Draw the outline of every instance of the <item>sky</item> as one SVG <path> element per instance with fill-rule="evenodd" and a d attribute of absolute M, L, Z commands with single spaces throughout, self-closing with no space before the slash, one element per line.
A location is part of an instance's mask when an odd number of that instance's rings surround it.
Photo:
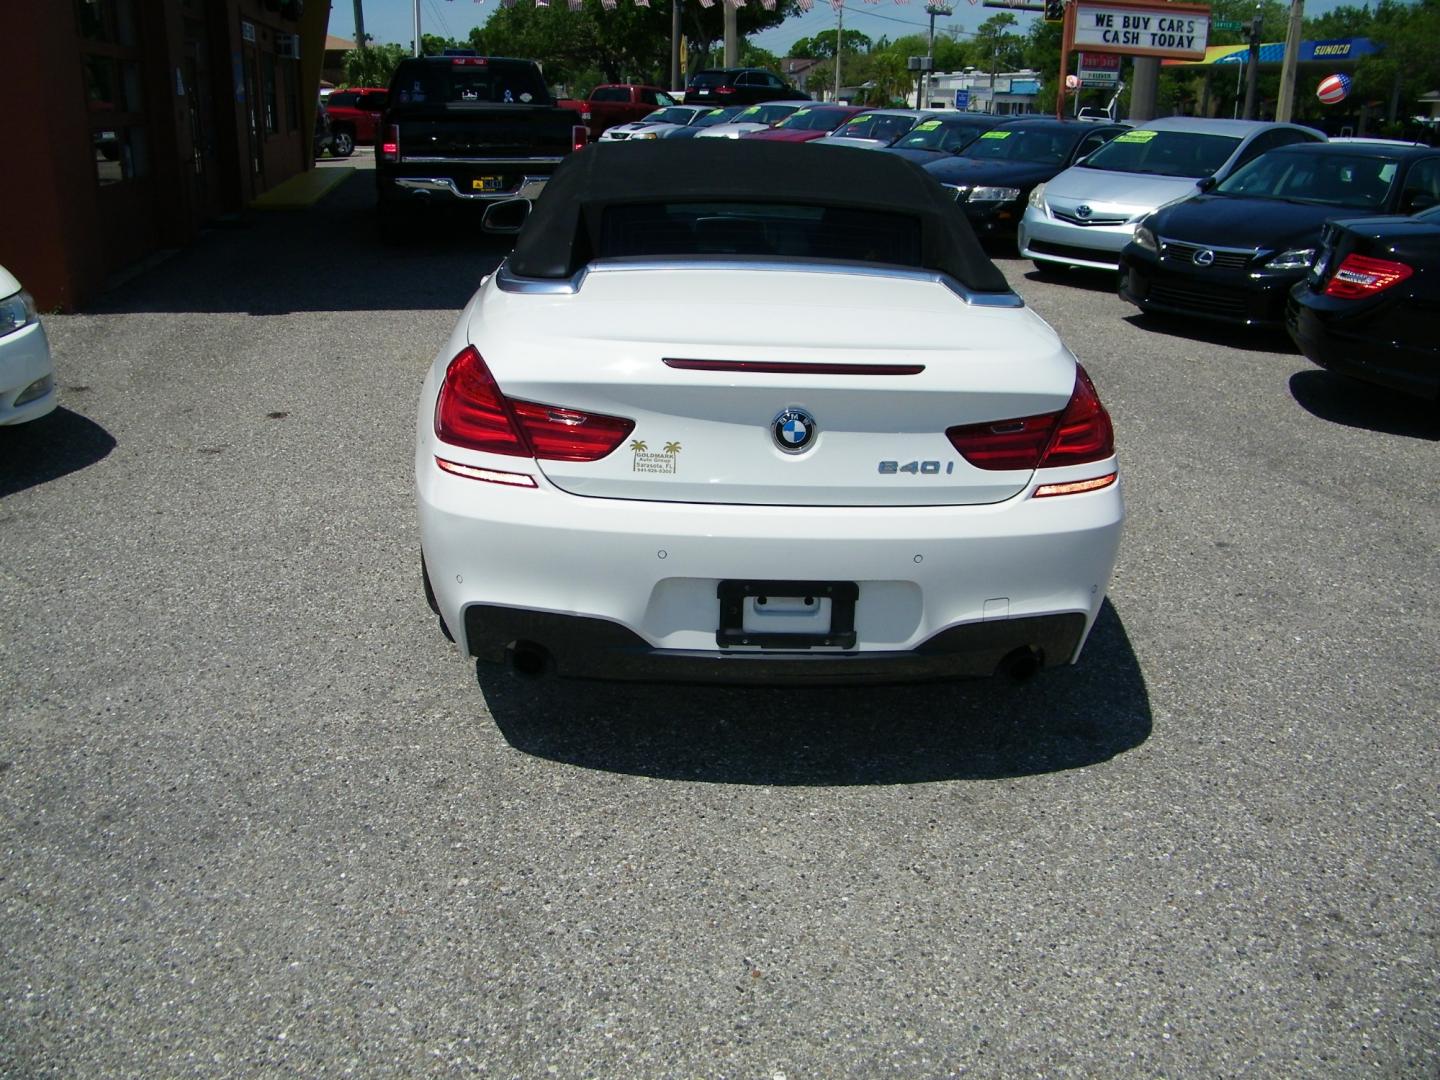
<path fill-rule="evenodd" d="M 844 26 L 848 29 L 858 29 L 876 41 L 883 36 L 892 39 L 927 31 L 929 20 L 922 0 L 901 4 L 888 0 L 875 4 L 846 0 Z M 482 25 L 492 11 L 499 9 L 499 0 L 420 0 L 421 32 L 463 39 L 472 27 Z M 363 14 L 366 30 L 377 42 L 396 42 L 408 46 L 413 36 L 413 0 L 363 0 Z M 793 17 L 777 28 L 752 36 L 753 43 L 781 57 L 795 41 L 836 26 L 836 15 L 828 0 L 817 0 L 810 13 Z M 936 35 L 950 29 L 973 32 L 983 20 L 1000 12 L 975 2 L 954 2 L 952 17 L 935 19 Z M 354 0 L 331 0 L 329 32 L 337 36 L 354 39 Z M 1323 14 L 1348 0 L 1310 0 L 1304 9 L 1307 15 Z M 1016 11 L 1017 31 L 1024 33 L 1038 14 Z M 668 0 L 651 0 L 653 6 L 665 4 Z"/>

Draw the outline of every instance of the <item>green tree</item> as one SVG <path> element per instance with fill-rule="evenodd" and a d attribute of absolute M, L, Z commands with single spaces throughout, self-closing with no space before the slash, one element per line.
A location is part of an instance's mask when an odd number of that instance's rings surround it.
<path fill-rule="evenodd" d="M 343 61 L 346 83 L 351 86 L 387 86 L 397 65 L 410 54 L 408 50 L 397 44 L 371 45 L 364 49 L 349 50 L 344 56 Z"/>
<path fill-rule="evenodd" d="M 456 39 L 422 32 L 422 55 L 443 55 L 446 49 L 457 48 L 469 48 L 468 42 L 461 42 Z"/>
<path fill-rule="evenodd" d="M 809 38 L 801 38 L 792 45 L 788 55 L 799 58 L 820 59 L 833 59 L 835 55 L 837 34 L 835 30 L 824 30 Z M 853 55 L 867 53 L 872 49 L 872 38 L 857 30 L 850 29 L 843 32 L 844 51 L 846 55 Z"/>

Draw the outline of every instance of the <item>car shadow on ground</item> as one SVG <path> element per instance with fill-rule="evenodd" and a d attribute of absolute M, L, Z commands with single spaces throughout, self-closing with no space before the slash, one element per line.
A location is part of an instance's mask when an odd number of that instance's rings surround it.
<path fill-rule="evenodd" d="M 1323 420 L 1342 425 L 1387 434 L 1440 442 L 1440 406 L 1435 402 L 1425 402 L 1393 391 L 1314 368 L 1295 372 L 1289 379 L 1289 389 L 1296 402 L 1309 413 Z"/>
<path fill-rule="evenodd" d="M 1247 352 L 1282 353 L 1294 353 L 1298 351 L 1284 330 L 1235 326 L 1182 316 L 1137 312 L 1123 317 L 1124 321 L 1143 331 L 1184 339 L 1193 343 L 1207 344 Z"/>
<path fill-rule="evenodd" d="M 116 441 L 105 429 L 87 418 L 61 406 L 46 417 L 20 425 L 0 427 L 0 499 L 91 466 L 105 457 L 116 447 Z"/>
<path fill-rule="evenodd" d="M 1102 762 L 1142 744 L 1151 733 L 1152 717 L 1144 678 L 1119 616 L 1107 600 L 1077 667 L 1049 670 L 1022 684 L 1003 679 L 896 687 L 756 689 L 523 680 L 498 667 L 480 665 L 479 684 L 499 730 L 512 746 L 529 755 L 585 768 L 665 779 L 753 785 L 814 786 L 881 785 L 1013 777 L 1069 770 Z"/>
<path fill-rule="evenodd" d="M 249 210 L 211 225 L 190 245 L 101 296 L 84 309 L 88 313 L 187 312 L 280 315 L 303 311 L 458 310 L 467 303 L 483 276 L 492 271 L 513 246 L 514 236 L 492 236 L 481 231 L 478 214 L 442 212 L 416 219 L 405 243 L 386 245 L 379 237 L 372 172 L 357 171 L 313 207 L 299 210 Z"/>

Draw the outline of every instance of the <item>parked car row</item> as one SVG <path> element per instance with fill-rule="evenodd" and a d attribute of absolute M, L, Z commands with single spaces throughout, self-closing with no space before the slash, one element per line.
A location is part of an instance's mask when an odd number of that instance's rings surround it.
<path fill-rule="evenodd" d="M 1062 268 L 1118 271 L 1120 296 L 1149 314 L 1288 331 L 1303 353 L 1319 365 L 1433 401 L 1440 400 L 1440 249 L 1440 148 L 1382 140 L 1346 139 L 1331 141 L 1308 127 L 1275 123 L 1171 117 L 1125 131 L 1032 191 L 1018 233 L 1019 251 L 1044 272 Z"/>

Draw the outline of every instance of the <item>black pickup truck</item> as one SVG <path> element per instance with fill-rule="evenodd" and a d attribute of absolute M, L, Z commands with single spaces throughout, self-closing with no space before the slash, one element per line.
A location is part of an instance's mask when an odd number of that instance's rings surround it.
<path fill-rule="evenodd" d="M 431 56 L 403 60 L 396 69 L 376 143 L 375 169 L 381 234 L 384 240 L 402 240 L 412 229 L 414 215 L 441 207 L 476 207 L 481 213 L 498 203 L 537 198 L 560 161 L 585 145 L 589 134 L 576 112 L 555 106 L 538 65 L 529 60 L 476 56 Z"/>

